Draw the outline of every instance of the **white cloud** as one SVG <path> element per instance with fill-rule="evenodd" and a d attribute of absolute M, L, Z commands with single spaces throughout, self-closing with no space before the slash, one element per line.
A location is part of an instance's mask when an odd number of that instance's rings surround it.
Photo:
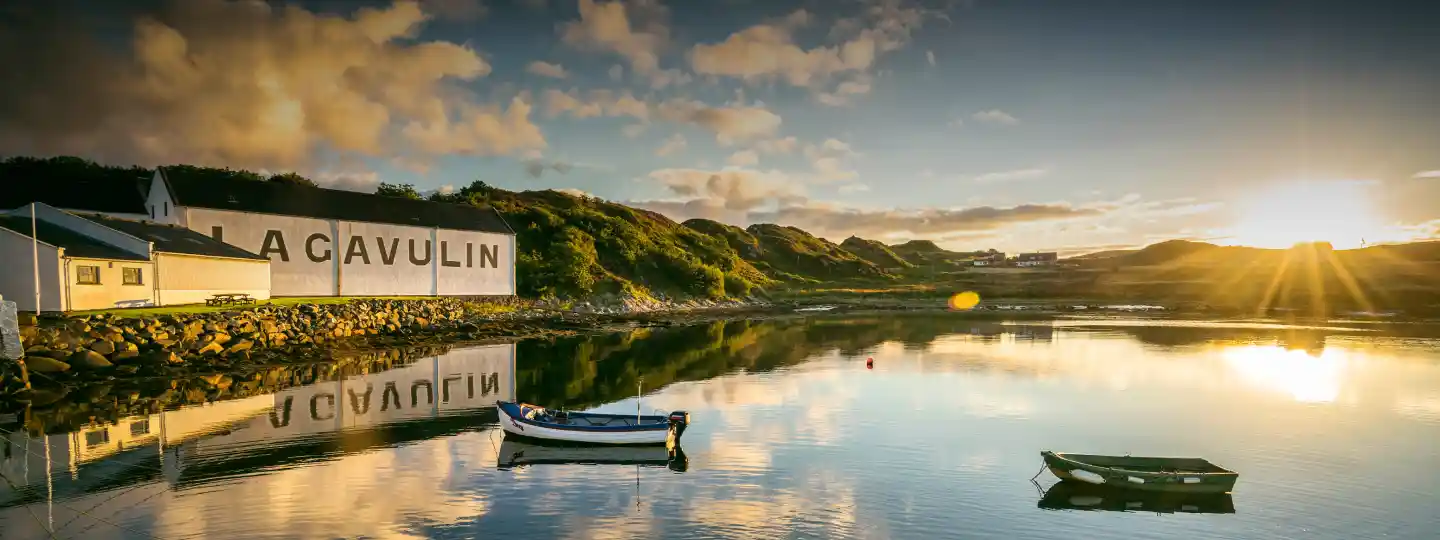
<path fill-rule="evenodd" d="M 781 117 L 765 108 L 756 106 L 737 106 L 713 107 L 697 101 L 677 99 L 661 103 L 658 108 L 658 116 L 672 122 L 693 124 L 707 129 L 716 134 L 717 142 L 723 145 L 731 145 L 773 136 L 781 124 Z"/>
<path fill-rule="evenodd" d="M 1423 178 L 1440 178 L 1440 170 L 1430 170 L 1426 171 L 1421 171 L 1416 173 L 1413 177 L 1418 179 Z"/>
<path fill-rule="evenodd" d="M 575 188 L 559 188 L 554 190 L 555 191 L 583 199 L 600 199 L 600 197 L 586 191 Z"/>
<path fill-rule="evenodd" d="M 1033 168 L 1021 169 L 986 173 L 974 177 L 974 182 L 984 184 L 1012 182 L 1037 179 L 1047 176 L 1050 172 L 1049 168 L 1038 167 Z"/>
<path fill-rule="evenodd" d="M 619 94 L 603 89 L 592 90 L 582 97 L 578 91 L 573 88 L 565 92 L 554 89 L 547 89 L 542 95 L 546 103 L 546 114 L 552 118 L 564 113 L 576 118 L 590 118 L 603 116 L 614 117 L 630 117 L 644 121 L 650 118 L 650 106 L 627 91 Z"/>
<path fill-rule="evenodd" d="M 665 140 L 661 147 L 655 151 L 655 155 L 660 156 L 666 156 L 684 150 L 687 145 L 687 140 L 682 134 L 676 133 Z"/>
<path fill-rule="evenodd" d="M 531 74 L 558 79 L 565 79 L 568 75 L 564 67 L 558 64 L 554 64 L 541 61 L 534 61 L 528 65 L 526 71 Z"/>
<path fill-rule="evenodd" d="M 755 149 L 766 155 L 785 154 L 793 154 L 799 146 L 797 138 L 793 136 L 789 136 L 781 139 L 770 139 L 757 141 L 754 145 Z"/>
<path fill-rule="evenodd" d="M 756 151 L 747 149 L 736 152 L 727 159 L 727 163 L 732 166 L 740 167 L 757 165 L 759 162 L 759 156 Z"/>
<path fill-rule="evenodd" d="M 639 1 L 627 4 L 619 1 L 599 2 L 592 0 L 579 0 L 578 7 L 581 20 L 562 24 L 562 41 L 573 46 L 614 53 L 626 59 L 633 73 L 641 76 L 654 77 L 662 87 L 676 82 L 682 74 L 666 70 L 660 70 L 659 55 L 668 42 L 669 30 L 665 22 L 668 14 L 658 2 Z"/>
<path fill-rule="evenodd" d="M 633 139 L 638 137 L 645 132 L 648 127 L 647 124 L 640 123 L 638 124 L 630 124 L 622 127 L 621 130 L 626 137 Z"/>
<path fill-rule="evenodd" d="M 850 193 L 867 192 L 872 189 L 867 185 L 859 183 L 852 183 L 840 186 L 837 190 L 841 193 Z"/>
<path fill-rule="evenodd" d="M 934 54 L 933 50 L 927 50 L 925 54 L 926 56 L 927 63 L 932 67 L 936 66 L 937 63 L 935 54 Z"/>
<path fill-rule="evenodd" d="M 1013 116 L 1001 110 L 996 109 L 992 109 L 974 113 L 971 118 L 977 121 L 992 124 L 1009 126 L 1019 124 L 1019 120 Z"/>

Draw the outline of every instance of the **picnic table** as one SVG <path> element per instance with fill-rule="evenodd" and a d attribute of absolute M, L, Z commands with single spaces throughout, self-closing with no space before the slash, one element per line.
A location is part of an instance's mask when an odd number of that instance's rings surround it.
<path fill-rule="evenodd" d="M 243 304 L 253 304 L 257 301 L 247 293 L 226 293 L 224 294 L 216 294 L 205 300 L 207 306 L 217 306 Z"/>

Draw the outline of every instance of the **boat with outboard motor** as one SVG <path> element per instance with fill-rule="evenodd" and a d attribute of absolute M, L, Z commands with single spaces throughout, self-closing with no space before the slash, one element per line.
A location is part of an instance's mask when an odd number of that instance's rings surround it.
<path fill-rule="evenodd" d="M 529 438 L 537 440 L 606 445 L 662 445 L 677 443 L 691 420 L 688 412 L 676 411 L 666 415 L 641 415 L 609 414 L 554 411 L 533 404 L 497 401 L 501 426 L 507 437 Z"/>

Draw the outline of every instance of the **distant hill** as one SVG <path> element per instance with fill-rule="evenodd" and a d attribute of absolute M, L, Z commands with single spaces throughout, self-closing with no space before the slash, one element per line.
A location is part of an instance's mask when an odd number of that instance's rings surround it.
<path fill-rule="evenodd" d="M 910 268 L 916 266 L 902 257 L 881 242 L 859 238 L 854 235 L 841 242 L 840 247 L 882 268 Z"/>
<path fill-rule="evenodd" d="M 1067 260 L 1091 260 L 1106 259 L 1131 254 L 1140 251 L 1137 249 L 1122 249 L 1118 250 L 1109 250 L 1094 252 L 1067 258 Z"/>
<path fill-rule="evenodd" d="M 973 258 L 973 254 L 956 252 L 945 250 L 929 240 L 914 240 L 889 246 L 892 251 L 913 265 L 926 267 L 945 266 L 966 266 Z"/>

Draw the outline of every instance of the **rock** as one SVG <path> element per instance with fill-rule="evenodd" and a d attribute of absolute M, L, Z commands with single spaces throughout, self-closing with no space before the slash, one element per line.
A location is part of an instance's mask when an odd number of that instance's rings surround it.
<path fill-rule="evenodd" d="M 196 350 L 197 354 L 203 355 L 211 353 L 218 354 L 224 350 L 221 345 L 212 341 L 213 342 L 208 343 Z"/>
<path fill-rule="evenodd" d="M 115 332 L 113 333 L 109 333 L 105 335 L 105 338 L 113 342 L 119 343 L 127 341 L 124 334 L 119 332 Z"/>
<path fill-rule="evenodd" d="M 128 375 L 136 374 L 141 367 L 133 364 L 129 364 L 127 365 L 121 365 L 116 367 L 116 372 Z"/>
<path fill-rule="evenodd" d="M 90 350 L 102 355 L 110 355 L 116 351 L 115 342 L 107 340 L 99 340 L 91 344 Z"/>
<path fill-rule="evenodd" d="M 228 389 L 233 384 L 233 380 L 229 375 L 223 374 L 214 374 L 201 376 L 200 379 L 204 381 L 212 387 L 222 390 Z"/>
<path fill-rule="evenodd" d="M 40 356 L 35 357 L 27 357 L 25 360 L 27 369 L 32 372 L 45 373 L 59 373 L 67 371 L 71 369 L 70 364 L 56 359 Z"/>
<path fill-rule="evenodd" d="M 248 340 L 240 340 L 224 350 L 224 354 L 227 355 L 235 354 L 241 352 L 250 350 L 253 346 L 254 341 Z"/>
<path fill-rule="evenodd" d="M 166 348 L 167 349 L 172 347 L 178 342 L 171 339 L 156 339 L 151 342 L 162 348 Z"/>
<path fill-rule="evenodd" d="M 140 353 L 136 350 L 127 350 L 123 351 L 119 351 L 110 356 L 111 362 L 117 362 L 134 358 L 139 357 Z"/>
<path fill-rule="evenodd" d="M 104 356 L 94 351 L 88 349 L 75 352 L 69 358 L 68 363 L 78 369 L 105 369 L 113 367 L 113 364 L 107 360 Z"/>

